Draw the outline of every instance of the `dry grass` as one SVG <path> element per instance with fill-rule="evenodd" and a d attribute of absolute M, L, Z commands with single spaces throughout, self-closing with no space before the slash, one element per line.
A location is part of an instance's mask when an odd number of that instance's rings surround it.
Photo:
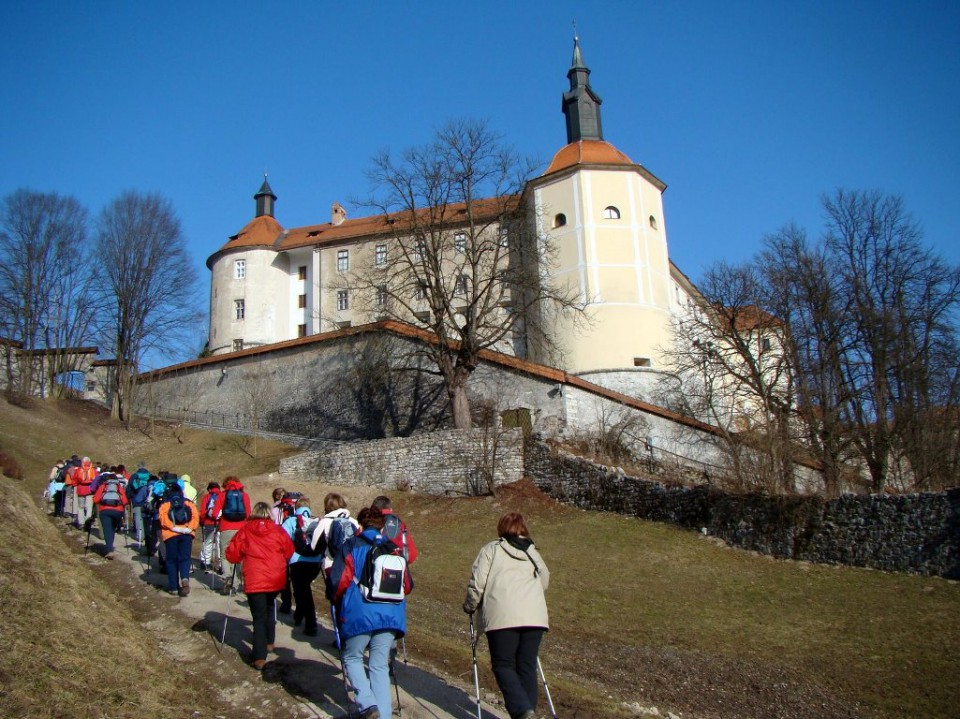
<path fill-rule="evenodd" d="M 423 557 L 413 568 L 418 588 L 411 599 L 408 649 L 419 661 L 471 682 L 467 620 L 460 609 L 467 573 L 479 547 L 493 536 L 497 518 L 509 508 L 525 513 L 553 577 L 548 596 L 552 626 L 541 655 L 562 717 L 628 717 L 628 704 L 682 712 L 684 718 L 955 717 L 960 695 L 955 677 L 960 639 L 960 586 L 943 580 L 778 561 L 727 548 L 707 538 L 667 526 L 560 506 L 523 484 L 492 498 L 453 499 L 398 493 L 394 504 L 413 530 Z M 0 523 L 0 599 L 6 615 L 0 630 L 7 651 L 0 656 L 0 716 L 188 716 L 188 709 L 176 694 L 176 674 L 106 586 L 63 548 L 54 528 L 29 510 L 29 501 L 8 479 L 1 482 L 7 509 L 24 521 Z M 62 410 L 45 405 L 25 410 L 0 405 L 0 447 L 17 459 L 27 474 L 23 485 L 37 496 L 53 459 L 75 451 L 189 472 L 197 484 L 232 472 L 244 478 L 268 473 L 290 449 L 261 441 L 257 460 L 242 452 L 235 438 L 189 430 L 181 443 L 170 429 L 157 429 L 152 438 L 120 429 L 84 406 L 67 403 Z M 91 699 L 88 669 L 104 667 L 119 682 L 102 706 Z M 110 643 L 90 627 L 90 616 L 103 610 L 116 617 Z M 345 488 L 353 509 L 377 492 Z M 248 486 L 264 497 L 275 480 L 262 476 Z M 483 686 L 494 688 L 486 656 L 481 661 Z M 291 487 L 318 495 L 327 488 Z"/>

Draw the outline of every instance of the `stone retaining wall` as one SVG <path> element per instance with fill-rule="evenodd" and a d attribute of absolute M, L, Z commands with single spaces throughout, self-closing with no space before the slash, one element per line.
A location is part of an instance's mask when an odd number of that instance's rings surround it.
<path fill-rule="evenodd" d="M 850 565 L 960 579 L 960 490 L 902 496 L 872 495 L 846 495 L 831 501 L 809 496 L 730 495 L 709 487 L 677 487 L 624 475 L 618 471 L 562 452 L 540 440 L 531 439 L 526 446 L 525 470 L 539 488 L 559 500 L 587 509 L 609 511 L 704 531 L 736 546 L 783 558 Z"/>
<path fill-rule="evenodd" d="M 492 484 L 497 485 L 518 481 L 523 475 L 522 433 L 519 429 L 494 431 L 476 429 L 468 431 L 444 431 L 412 436 L 343 444 L 321 451 L 304 453 L 281 460 L 280 474 L 299 474 L 318 481 L 355 486 L 374 486 L 390 491 L 411 490 L 429 494 L 462 494 L 473 495 L 488 492 L 487 472 L 492 473 Z"/>

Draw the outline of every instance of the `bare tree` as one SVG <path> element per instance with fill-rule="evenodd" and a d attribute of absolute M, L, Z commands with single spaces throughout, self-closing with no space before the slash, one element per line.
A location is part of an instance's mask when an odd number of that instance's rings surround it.
<path fill-rule="evenodd" d="M 734 266 L 721 262 L 708 269 L 699 285 L 701 296 L 673 320 L 673 344 L 664 350 L 672 372 L 671 389 L 676 390 L 674 400 L 683 402 L 680 409 L 718 427 L 739 488 L 783 491 L 793 488 L 794 441 L 791 419 L 793 390 L 791 366 L 784 350 L 784 326 L 778 319 L 765 310 L 769 290 L 755 267 L 749 264 Z"/>
<path fill-rule="evenodd" d="M 426 327 L 436 339 L 424 348 L 444 382 L 455 427 L 468 429 L 472 423 L 466 384 L 484 349 L 513 349 L 520 336 L 533 336 L 537 318 L 551 307 L 577 308 L 576 299 L 548 281 L 550 248 L 546 238 L 534 235 L 532 218 L 520 194 L 532 168 L 482 122 L 454 121 L 439 130 L 431 144 L 406 150 L 397 159 L 386 151 L 375 156 L 370 174 L 375 194 L 367 204 L 387 216 L 391 235 L 387 251 L 371 257 L 369 265 L 353 271 L 344 280 L 354 298 L 354 306 L 377 318 L 392 318 Z"/>
<path fill-rule="evenodd" d="M 958 408 L 958 362 L 957 313 L 960 308 L 960 268 L 949 265 L 923 245 L 921 227 L 906 211 L 901 198 L 874 192 L 838 190 L 834 195 L 822 197 L 826 221 L 821 241 L 811 248 L 802 231 L 791 226 L 768 238 L 760 264 L 767 271 L 774 311 L 788 323 L 801 409 L 810 429 L 810 443 L 823 462 L 828 484 L 837 480 L 853 448 L 869 472 L 872 490 L 881 492 L 890 480 L 892 462 L 907 461 L 916 488 L 953 485 L 958 477 L 956 419 Z"/>
<path fill-rule="evenodd" d="M 87 238 L 87 211 L 75 198 L 21 189 L 4 198 L 0 207 L 0 313 L 5 319 L 4 332 L 23 345 L 15 378 L 13 362 L 7 362 L 7 388 L 30 394 L 38 383 L 42 394 L 55 390 L 55 376 L 76 369 L 77 354 L 65 351 L 91 340 L 95 308 L 90 273 L 90 259 Z M 42 356 L 45 377 L 38 377 L 40 367 L 34 358 Z M 46 351 L 41 354 L 35 351 L 41 348 Z"/>
<path fill-rule="evenodd" d="M 135 385 L 135 376 L 147 352 L 154 350 L 168 356 L 183 349 L 193 336 L 194 324 L 199 316 L 194 290 L 196 283 L 195 272 L 189 260 L 179 221 L 169 201 L 155 194 L 143 194 L 128 190 L 105 207 L 98 219 L 96 248 L 102 271 L 99 283 L 109 300 L 103 331 L 111 339 L 118 362 L 117 390 L 112 410 L 115 418 L 127 421 Z"/>

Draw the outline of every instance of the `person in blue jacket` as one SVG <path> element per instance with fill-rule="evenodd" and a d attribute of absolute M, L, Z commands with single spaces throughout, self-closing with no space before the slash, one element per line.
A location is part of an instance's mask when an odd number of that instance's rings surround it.
<path fill-rule="evenodd" d="M 388 543 L 393 550 L 401 551 L 380 533 L 385 519 L 379 509 L 363 508 L 357 518 L 362 530 L 360 534 L 345 542 L 334 562 L 330 576 L 337 608 L 337 625 L 342 647 L 342 657 L 346 673 L 354 688 L 361 719 L 390 719 L 392 710 L 389 669 L 390 651 L 396 639 L 403 636 L 406 630 L 406 601 L 392 602 L 375 602 L 366 600 L 357 582 L 372 546 Z M 364 670 L 363 657 L 365 650 L 369 650 L 369 674 Z M 409 573 L 405 574 L 405 591 L 410 592 Z"/>
<path fill-rule="evenodd" d="M 298 550 L 292 556 L 289 561 L 289 575 L 295 607 L 294 614 L 294 626 L 298 626 L 303 622 L 305 636 L 317 636 L 317 618 L 311 583 L 319 576 L 323 557 L 322 553 L 300 553 L 301 548 L 304 552 L 312 551 L 309 542 L 312 537 L 310 502 L 308 498 L 302 497 L 296 501 L 294 514 L 282 522 L 281 526 L 291 539 Z M 306 545 L 298 544 L 297 539 L 298 532 L 304 539 L 303 530 L 309 530 L 310 534 L 306 535 Z"/>

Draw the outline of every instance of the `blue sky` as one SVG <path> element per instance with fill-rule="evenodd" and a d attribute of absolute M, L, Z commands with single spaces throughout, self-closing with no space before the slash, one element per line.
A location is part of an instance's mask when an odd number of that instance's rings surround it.
<path fill-rule="evenodd" d="M 370 156 L 382 147 L 396 150 L 428 140 L 437 126 L 454 117 L 485 119 L 514 147 L 547 162 L 566 141 L 560 102 L 571 57 L 574 19 L 594 89 L 601 95 L 605 138 L 665 181 L 666 228 L 672 259 L 694 280 L 715 259 L 744 260 L 759 248 L 762 236 L 793 220 L 815 232 L 821 223 L 818 195 L 841 187 L 899 193 L 925 229 L 928 242 L 954 262 L 960 261 L 960 2 L 496 2 L 465 4 L 453 2 L 100 2 L 6 2 L 0 32 L 0 196 L 22 187 L 75 195 L 94 212 L 125 189 L 159 192 L 173 201 L 198 270 L 200 303 L 205 305 L 209 276 L 203 261 L 254 216 L 254 195 L 266 170 L 277 197 L 277 218 L 285 228 L 328 221 L 331 203 L 365 196 Z"/>

